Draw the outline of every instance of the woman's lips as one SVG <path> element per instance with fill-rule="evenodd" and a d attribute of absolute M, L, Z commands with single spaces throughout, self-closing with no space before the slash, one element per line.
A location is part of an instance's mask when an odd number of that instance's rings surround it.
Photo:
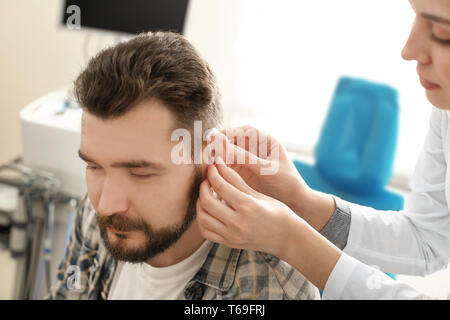
<path fill-rule="evenodd" d="M 426 80 L 421 77 L 420 78 L 420 82 L 425 89 L 430 90 L 434 90 L 440 88 L 440 86 L 438 84 L 432 83 Z"/>

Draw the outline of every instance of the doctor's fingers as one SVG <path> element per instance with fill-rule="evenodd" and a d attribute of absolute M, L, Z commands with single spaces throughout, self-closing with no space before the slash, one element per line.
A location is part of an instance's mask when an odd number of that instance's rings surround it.
<path fill-rule="evenodd" d="M 230 224 L 238 218 L 237 214 L 234 210 L 224 203 L 214 195 L 210 184 L 206 178 L 200 185 L 199 193 L 199 197 L 197 203 L 200 208 L 205 211 L 213 218 L 219 222 L 224 226 L 226 226 Z M 223 230 L 218 224 L 216 229 L 220 229 Z"/>
<path fill-rule="evenodd" d="M 223 164 L 212 165 L 208 167 L 207 179 L 213 189 L 218 195 L 222 199 L 236 211 L 240 211 L 239 209 L 254 201 L 253 197 L 256 197 L 258 193 L 247 185 L 240 175 L 232 169 Z"/>
<path fill-rule="evenodd" d="M 259 158 L 255 155 L 238 146 L 228 142 L 225 137 L 221 135 L 219 136 L 214 136 L 213 141 L 206 145 L 202 152 L 202 157 L 203 163 L 210 165 L 215 163 L 217 158 L 219 157 L 234 170 L 238 172 L 243 168 L 246 167 L 252 172 L 257 172 L 264 160 Z"/>
<path fill-rule="evenodd" d="M 272 165 L 271 164 L 270 160 L 260 158 L 253 153 L 246 150 L 237 145 L 231 145 L 227 148 L 229 149 L 227 156 L 231 158 L 233 161 L 226 160 L 226 163 L 243 178 L 244 181 L 247 181 L 251 174 L 260 174 L 262 168 Z M 223 156 L 222 159 L 226 159 Z"/>
<path fill-rule="evenodd" d="M 225 233 L 225 225 L 220 221 L 215 218 L 206 211 L 200 204 L 200 197 L 196 205 L 197 219 L 198 225 L 201 233 L 203 237 L 211 241 L 226 245 L 225 240 L 223 236 L 221 235 Z"/>
<path fill-rule="evenodd" d="M 266 133 L 261 130 L 249 125 L 242 126 L 224 129 L 219 131 L 225 135 L 230 143 L 237 145 L 247 151 L 252 153 L 256 156 L 264 159 L 270 156 L 270 152 L 273 148 L 272 144 L 278 144 L 278 141 L 270 135 Z"/>
<path fill-rule="evenodd" d="M 214 164 L 214 158 L 219 155 L 224 158 L 230 151 L 229 149 L 231 145 L 228 141 L 226 136 L 221 133 L 216 133 L 210 137 L 207 141 L 207 145 L 203 148 L 202 153 L 202 159 L 203 163 L 210 164 Z"/>
<path fill-rule="evenodd" d="M 209 240 L 234 248 L 250 249 L 252 248 L 249 236 L 249 230 L 252 229 L 245 226 L 248 226 L 246 214 L 241 214 L 234 211 L 219 200 L 210 195 L 210 186 L 205 179 L 201 186 L 200 196 L 197 202 L 197 222 L 202 236 Z"/>
<path fill-rule="evenodd" d="M 217 158 L 222 158 L 227 165 L 242 176 L 243 180 L 247 181 L 252 176 L 255 174 L 260 174 L 264 169 L 272 166 L 271 160 L 258 157 L 255 151 L 250 148 L 251 152 L 239 146 L 229 142 L 226 136 L 221 133 L 214 135 L 203 149 L 202 154 L 202 162 L 210 165 L 215 163 Z"/>

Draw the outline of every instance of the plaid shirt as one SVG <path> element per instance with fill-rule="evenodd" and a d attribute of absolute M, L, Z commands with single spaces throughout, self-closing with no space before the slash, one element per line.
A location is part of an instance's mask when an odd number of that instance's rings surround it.
<path fill-rule="evenodd" d="M 232 249 L 222 245 L 214 244 L 201 268 L 185 287 L 184 292 L 185 299 L 191 300 L 202 299 L 208 300 L 219 299 L 320 299 L 318 289 L 305 279 L 303 275 L 288 264 L 274 256 L 265 253 L 245 250 Z M 96 222 L 96 214 L 86 194 L 81 201 L 75 218 L 74 227 L 64 259 L 59 266 L 56 282 L 46 297 L 48 299 L 101 299 L 106 300 L 117 268 L 117 261 L 109 254 L 102 241 Z"/>

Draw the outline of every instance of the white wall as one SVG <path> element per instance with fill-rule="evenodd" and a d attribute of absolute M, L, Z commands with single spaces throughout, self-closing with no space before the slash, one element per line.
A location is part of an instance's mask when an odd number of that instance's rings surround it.
<path fill-rule="evenodd" d="M 21 154 L 21 142 L 19 112 L 25 105 L 44 93 L 69 83 L 79 70 L 82 62 L 81 45 L 83 38 L 81 33 L 67 32 L 58 26 L 61 9 L 61 2 L 57 0 L 1 0 L 0 5 L 0 38 L 1 42 L 0 63 L 0 163 L 4 162 Z"/>

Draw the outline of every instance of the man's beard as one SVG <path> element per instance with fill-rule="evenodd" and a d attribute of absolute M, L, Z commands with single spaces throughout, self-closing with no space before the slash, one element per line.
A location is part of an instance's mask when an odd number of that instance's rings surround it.
<path fill-rule="evenodd" d="M 100 230 L 100 234 L 107 249 L 114 259 L 134 263 L 144 262 L 153 257 L 163 252 L 179 240 L 179 239 L 189 227 L 195 219 L 196 215 L 196 204 L 199 194 L 199 188 L 202 181 L 202 174 L 200 169 L 195 166 L 194 179 L 189 194 L 189 204 L 184 218 L 181 224 L 164 228 L 157 231 L 153 230 L 143 219 L 132 221 L 120 214 L 115 214 L 108 216 L 102 216 L 97 214 L 97 224 Z M 114 235 L 120 239 L 116 240 L 118 244 L 113 244 L 109 241 L 107 233 L 107 227 L 111 227 L 120 231 L 142 231 L 145 235 L 145 243 L 137 248 L 126 248 L 121 245 L 122 239 L 126 239 L 127 235 L 117 234 Z"/>

